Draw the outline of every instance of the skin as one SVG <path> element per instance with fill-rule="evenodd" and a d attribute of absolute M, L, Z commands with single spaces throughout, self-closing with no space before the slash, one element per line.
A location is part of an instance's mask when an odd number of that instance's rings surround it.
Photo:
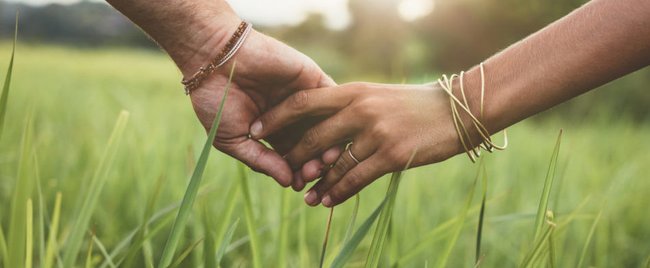
<path fill-rule="evenodd" d="M 210 75 L 200 86 L 191 93 L 191 102 L 199 120 L 208 131 L 210 129 L 224 92 L 232 65 L 237 62 L 234 76 L 214 146 L 220 150 L 245 163 L 254 170 L 271 176 L 282 186 L 289 186 L 295 179 L 302 182 L 303 178 L 312 179 L 318 177 L 323 166 L 333 163 L 341 152 L 340 148 L 335 146 L 322 157 L 316 157 L 307 163 L 301 171 L 294 172 L 282 156 L 299 140 L 302 133 L 313 124 L 313 120 L 304 120 L 265 138 L 276 150 L 269 149 L 262 142 L 248 138 L 250 124 L 265 111 L 291 94 L 305 89 L 335 86 L 334 81 L 321 70 L 315 62 L 303 54 L 272 38 L 253 30 L 233 59 Z M 185 77 L 190 77 L 200 68 L 216 57 L 235 31 L 241 21 L 225 1 L 203 0 L 186 1 L 182 0 L 169 0 L 164 3 L 145 0 L 108 0 L 109 3 L 140 27 L 167 52 Z"/>
<path fill-rule="evenodd" d="M 328 207 L 340 204 L 386 173 L 404 169 L 409 158 L 414 154 L 413 167 L 442 161 L 464 151 L 453 124 L 448 96 L 437 84 L 425 85 L 405 85 L 375 84 L 359 82 L 331 88 L 312 89 L 298 92 L 267 112 L 254 123 L 250 133 L 255 138 L 263 138 L 296 122 L 315 116 L 324 116 L 328 118 L 306 131 L 299 143 L 290 150 L 286 158 L 292 166 L 299 166 L 333 145 L 353 139 L 352 153 L 361 163 L 355 163 L 347 151 L 343 153 L 332 168 L 305 194 L 305 203 L 314 206 L 320 203 Z M 570 14 L 504 50 L 485 61 L 485 91 L 483 115 L 478 117 L 492 134 L 528 117 L 650 64 L 650 0 L 593 0 Z M 480 115 L 480 72 L 477 66 L 466 72 L 464 84 L 472 114 Z M 477 131 L 469 127 L 475 145 L 480 141 Z M 462 114 L 466 126 L 472 126 L 466 114 Z M 459 98 L 459 79 L 453 81 Z"/>

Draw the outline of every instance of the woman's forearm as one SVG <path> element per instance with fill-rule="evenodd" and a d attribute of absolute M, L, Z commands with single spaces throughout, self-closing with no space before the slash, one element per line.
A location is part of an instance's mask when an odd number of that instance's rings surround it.
<path fill-rule="evenodd" d="M 490 130 L 495 131 L 500 130 L 532 115 L 650 64 L 650 0 L 593 0 L 570 14 L 488 59 L 485 63 L 485 75 L 486 81 L 484 105 L 484 120 Z M 473 112 L 478 111 L 480 95 L 480 72 L 477 66 L 467 73 L 466 83 Z"/>
<path fill-rule="evenodd" d="M 222 0 L 197 0 L 193 1 L 175 0 L 162 1 L 138 0 L 106 0 L 109 3 L 141 28 L 166 51 L 185 75 L 190 75 L 217 54 L 222 46 L 226 43 L 228 38 L 236 29 L 240 21 L 226 2 Z"/>

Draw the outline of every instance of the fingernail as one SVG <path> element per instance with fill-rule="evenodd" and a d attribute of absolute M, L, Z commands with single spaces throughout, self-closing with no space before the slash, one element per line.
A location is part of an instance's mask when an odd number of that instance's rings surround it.
<path fill-rule="evenodd" d="M 326 195 L 322 200 L 322 204 L 326 207 L 331 207 L 333 203 L 330 196 L 328 195 Z"/>
<path fill-rule="evenodd" d="M 305 186 L 305 185 L 302 181 L 298 181 L 294 183 L 294 190 L 299 191 L 301 191 Z"/>
<path fill-rule="evenodd" d="M 250 129 L 250 133 L 254 138 L 259 136 L 262 132 L 263 128 L 261 121 L 256 121 L 251 125 Z"/>
<path fill-rule="evenodd" d="M 313 206 L 318 204 L 317 195 L 312 189 L 305 194 L 304 199 L 306 203 Z"/>

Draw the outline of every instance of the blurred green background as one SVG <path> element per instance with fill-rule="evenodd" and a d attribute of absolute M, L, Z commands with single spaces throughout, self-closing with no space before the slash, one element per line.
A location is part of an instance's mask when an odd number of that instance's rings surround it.
<path fill-rule="evenodd" d="M 189 176 L 205 136 L 178 82 L 180 75 L 170 60 L 121 15 L 103 3 L 83 2 L 72 5 L 47 5 L 34 7 L 21 4 L 0 2 L 0 33 L 6 39 L 12 36 L 15 9 L 20 8 L 19 41 L 4 133 L 0 140 L 0 223 L 8 236 L 10 202 L 17 180 L 26 118 L 34 118 L 31 151 L 37 161 L 28 166 L 28 177 L 41 181 L 46 212 L 51 212 L 56 192 L 64 194 L 59 242 L 64 250 L 79 203 L 98 164 L 115 119 L 121 110 L 129 110 L 131 118 L 89 228 L 110 252 L 116 250 L 117 259 L 124 257 L 117 245 L 145 220 L 147 204 L 159 186 L 162 190 L 155 203 L 155 212 L 166 212 L 182 198 Z M 585 266 L 610 267 L 640 267 L 648 264 L 650 253 L 650 217 L 649 142 L 650 70 L 646 68 L 510 128 L 511 148 L 486 157 L 488 176 L 488 203 L 483 237 L 484 267 L 516 266 L 532 246 L 533 222 L 558 129 L 564 129 L 564 137 L 549 209 L 553 210 L 558 227 L 555 239 L 558 267 L 575 266 L 586 248 Z M 344 29 L 329 29 L 322 14 L 310 14 L 300 24 L 273 26 L 260 24 L 256 28 L 293 46 L 315 59 L 338 83 L 359 80 L 382 82 L 429 82 L 443 73 L 457 72 L 475 64 L 573 10 L 586 1 L 436 0 L 431 11 L 416 18 L 405 18 L 398 1 L 353 0 L 347 3 L 351 21 Z M 459 216 L 478 168 L 461 155 L 448 161 L 407 172 L 399 190 L 382 266 L 417 267 L 435 266 L 452 234 L 448 224 Z M 255 216 L 265 267 L 316 267 L 329 211 L 323 208 L 309 208 L 302 203 L 302 195 L 278 187 L 271 179 L 250 172 Z M 206 245 L 215 232 L 238 218 L 242 218 L 224 260 L 223 267 L 251 267 L 241 193 L 231 202 L 227 196 L 239 184 L 235 161 L 222 154 L 213 152 L 193 215 L 180 250 L 198 240 L 205 239 L 180 266 L 199 267 L 211 250 Z M 478 190 L 459 240 L 452 252 L 448 267 L 473 267 L 477 216 L 480 195 Z M 349 202 L 336 208 L 326 262 L 330 263 L 340 248 L 355 203 Z M 149 239 L 133 262 L 135 267 L 145 267 L 161 253 L 170 225 L 159 219 L 151 225 L 163 228 Z M 383 178 L 362 192 L 358 224 L 369 215 L 384 195 L 388 180 Z M 370 241 L 366 238 L 353 257 L 350 267 L 362 267 Z M 0 45 L 0 73 L 5 73 L 11 50 L 9 40 Z M 106 259 L 96 245 L 91 253 L 97 267 Z M 588 235 L 598 213 L 603 213 L 590 240 Z M 223 219 L 231 203 L 235 208 L 231 218 Z"/>

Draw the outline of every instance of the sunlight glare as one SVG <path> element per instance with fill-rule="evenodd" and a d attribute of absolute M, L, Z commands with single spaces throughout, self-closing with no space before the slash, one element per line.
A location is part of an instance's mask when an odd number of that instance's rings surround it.
<path fill-rule="evenodd" d="M 429 14 L 433 11 L 434 7 L 434 0 L 403 0 L 399 3 L 398 10 L 401 18 L 406 21 L 413 21 Z"/>

